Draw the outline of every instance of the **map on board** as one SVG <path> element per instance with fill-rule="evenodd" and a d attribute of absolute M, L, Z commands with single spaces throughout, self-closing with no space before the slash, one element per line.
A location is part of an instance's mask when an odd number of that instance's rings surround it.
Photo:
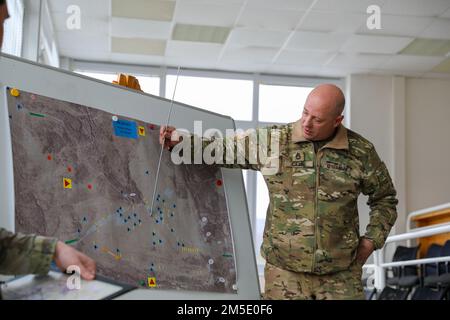
<path fill-rule="evenodd" d="M 79 286 L 76 286 L 69 276 L 60 272 L 51 271 L 46 275 L 27 275 L 7 282 L 1 285 L 2 299 L 7 300 L 88 300 L 111 299 L 132 289 L 133 288 L 124 288 L 120 286 L 96 279 L 90 281 L 80 280 Z M 69 288 L 68 283 L 72 284 L 74 288 Z"/>
<path fill-rule="evenodd" d="M 173 165 L 169 152 L 163 152 L 153 209 L 151 207 L 160 152 L 158 125 L 116 115 L 101 110 L 17 90 L 14 95 L 8 92 L 8 106 L 13 156 L 15 200 L 15 219 L 16 231 L 56 237 L 85 253 L 96 261 L 99 274 L 122 283 L 152 289 L 169 289 L 236 293 L 236 271 L 231 231 L 221 170 L 217 167 L 204 165 Z"/>

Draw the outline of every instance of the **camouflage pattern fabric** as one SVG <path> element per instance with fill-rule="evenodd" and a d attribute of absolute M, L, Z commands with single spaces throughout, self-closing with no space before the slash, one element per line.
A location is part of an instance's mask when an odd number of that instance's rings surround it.
<path fill-rule="evenodd" d="M 57 239 L 33 235 L 15 234 L 4 229 L 0 228 L 0 274 L 22 275 L 23 274 L 44 274 L 48 273 L 55 251 Z"/>
<path fill-rule="evenodd" d="M 266 263 L 265 270 L 265 288 L 262 298 L 269 300 L 364 300 L 365 298 L 361 280 L 362 272 L 362 266 L 355 262 L 346 270 L 335 273 L 324 275 L 316 275 L 302 272 L 298 273 L 282 269 L 268 263 Z"/>
<path fill-rule="evenodd" d="M 357 199 L 360 193 L 369 195 L 370 219 L 364 237 L 372 241 L 376 250 L 382 247 L 397 217 L 396 206 L 398 202 L 393 184 L 386 166 L 380 159 L 372 143 L 361 136 L 343 126 L 339 126 L 333 138 L 315 152 L 313 143 L 303 137 L 300 121 L 289 124 L 258 129 L 259 139 L 254 139 L 246 133 L 223 139 L 208 139 L 192 136 L 191 141 L 193 159 L 200 150 L 194 150 L 194 146 L 200 143 L 204 149 L 213 144 L 222 145 L 223 150 L 221 167 L 259 170 L 263 175 L 269 191 L 270 201 L 266 217 L 261 253 L 268 263 L 286 270 L 323 275 L 347 270 L 355 259 L 360 238 Z M 273 138 L 279 142 L 279 154 L 271 156 Z M 266 151 L 267 158 L 255 153 L 259 148 Z M 264 136 L 266 130 L 276 133 Z M 243 148 L 238 147 L 239 142 L 244 144 Z M 226 162 L 233 157 L 234 163 Z M 244 162 L 236 163 L 244 157 Z"/>

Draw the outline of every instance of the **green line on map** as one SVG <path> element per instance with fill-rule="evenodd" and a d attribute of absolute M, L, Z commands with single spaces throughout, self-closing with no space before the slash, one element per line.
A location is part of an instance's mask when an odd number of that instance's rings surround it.
<path fill-rule="evenodd" d="M 73 239 L 65 241 L 65 244 L 70 244 L 78 241 L 80 239 Z"/>
<path fill-rule="evenodd" d="M 32 116 L 39 117 L 43 118 L 44 117 L 46 116 L 42 114 L 34 113 L 30 112 L 29 114 Z"/>

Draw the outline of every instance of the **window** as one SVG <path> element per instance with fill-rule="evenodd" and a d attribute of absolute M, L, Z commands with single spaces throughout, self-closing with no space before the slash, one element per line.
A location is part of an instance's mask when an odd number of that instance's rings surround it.
<path fill-rule="evenodd" d="M 8 11 L 10 16 L 4 23 L 4 33 L 3 44 L 1 52 L 17 56 L 21 56 L 22 49 L 23 29 L 23 22 L 24 12 L 23 1 L 19 0 L 7 0 Z"/>
<path fill-rule="evenodd" d="M 140 84 L 141 89 L 146 93 L 155 95 L 159 95 L 159 90 L 160 82 L 158 76 L 135 76 L 138 80 Z M 117 74 L 107 73 L 89 72 L 85 72 L 77 71 L 77 73 L 90 77 L 111 83 L 115 80 L 117 80 Z"/>
<path fill-rule="evenodd" d="M 252 116 L 253 86 L 253 82 L 249 80 L 221 79 L 200 77 L 180 76 L 178 82 L 174 100 L 181 102 L 200 108 L 214 112 L 230 116 L 236 120 L 251 120 Z M 176 78 L 173 74 L 167 77 L 166 94 L 166 98 L 172 99 Z"/>
<path fill-rule="evenodd" d="M 277 85 L 269 85 L 261 84 L 259 88 L 259 121 L 275 123 L 285 123 L 297 121 L 301 116 L 302 110 L 308 94 L 312 91 L 312 87 L 281 86 Z"/>
<path fill-rule="evenodd" d="M 112 83 L 113 80 L 117 80 L 117 75 L 115 74 L 102 73 L 86 72 L 77 72 L 77 73 L 93 78 L 107 82 Z"/>

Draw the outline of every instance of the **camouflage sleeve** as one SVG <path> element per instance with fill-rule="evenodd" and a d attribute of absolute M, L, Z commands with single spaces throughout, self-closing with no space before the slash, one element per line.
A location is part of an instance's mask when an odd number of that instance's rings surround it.
<path fill-rule="evenodd" d="M 365 238 L 372 240 L 376 249 L 382 248 L 389 233 L 397 218 L 396 206 L 398 202 L 396 198 L 396 191 L 394 187 L 386 165 L 382 162 L 374 148 L 371 148 L 365 167 L 364 178 L 362 186 L 362 193 L 369 196 L 367 204 L 370 208 L 370 220 L 366 229 Z"/>
<path fill-rule="evenodd" d="M 26 235 L 19 233 L 12 233 L 0 227 L 0 274 L 10 274 L 14 275 L 25 274 L 46 274 L 49 270 L 54 255 L 57 239 L 32 235 Z"/>
<path fill-rule="evenodd" d="M 267 128 L 251 129 L 239 134 L 223 138 L 214 138 L 208 139 L 199 137 L 195 135 L 190 135 L 190 144 L 192 159 L 191 163 L 198 164 L 212 164 L 227 168 L 235 168 L 256 170 L 267 169 L 271 166 L 278 168 L 279 153 L 278 134 L 274 128 Z"/>

